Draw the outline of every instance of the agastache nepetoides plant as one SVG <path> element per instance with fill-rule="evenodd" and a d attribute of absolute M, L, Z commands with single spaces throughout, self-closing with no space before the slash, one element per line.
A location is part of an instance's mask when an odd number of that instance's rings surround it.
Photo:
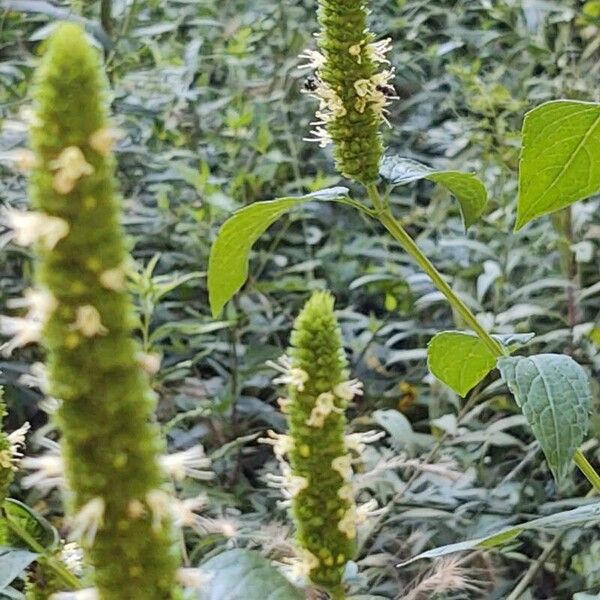
<path fill-rule="evenodd" d="M 282 475 L 269 476 L 270 483 L 282 489 L 286 499 L 283 504 L 291 507 L 296 529 L 298 556 L 293 562 L 293 574 L 302 577 L 308 577 L 312 583 L 329 591 L 336 600 L 345 598 L 342 581 L 345 565 L 355 556 L 357 528 L 378 505 L 373 499 L 357 507 L 352 486 L 353 460 L 359 456 L 366 443 L 377 440 L 383 433 L 371 431 L 346 435 L 345 409 L 356 395 L 362 395 L 362 383 L 355 379 L 350 381 L 339 328 L 333 309 L 335 299 L 327 292 L 315 292 L 297 317 L 291 337 L 289 354 L 269 365 L 280 372 L 274 383 L 287 385 L 287 397 L 279 400 L 280 408 L 287 417 L 288 433 L 283 435 L 270 430 L 263 442 L 273 445 L 275 454 L 281 465 Z"/>
<path fill-rule="evenodd" d="M 133 308 L 125 288 L 125 243 L 119 224 L 119 205 L 114 188 L 114 162 L 111 149 L 117 133 L 107 121 L 104 82 L 99 57 L 78 25 L 62 24 L 53 32 L 35 77 L 34 108 L 31 119 L 30 192 L 33 212 L 6 211 L 16 244 L 33 245 L 37 256 L 36 288 L 28 292 L 21 306 L 28 310 L 26 317 L 3 317 L 3 332 L 13 335 L 4 351 L 41 339 L 48 352 L 49 393 L 61 401 L 55 418 L 62 435 L 60 449 L 28 460 L 23 466 L 34 471 L 30 482 L 43 488 L 66 483 L 72 536 L 85 548 L 87 558 L 94 568 L 94 587 L 56 594 L 53 598 L 97 598 L 103 600 L 176 600 L 183 596 L 177 581 L 178 558 L 173 535 L 173 502 L 166 476 L 198 465 L 198 456 L 160 459 L 163 446 L 156 426 L 150 423 L 155 403 L 146 374 L 141 370 L 138 347 L 131 337 Z"/>
<path fill-rule="evenodd" d="M 312 201 L 333 201 L 352 207 L 381 224 L 422 269 L 452 307 L 460 331 L 441 331 L 428 344 L 428 365 L 431 373 L 464 398 L 497 367 L 540 443 L 550 469 L 559 485 L 564 486 L 573 461 L 596 489 L 600 491 L 600 477 L 579 448 L 588 431 L 591 395 L 587 371 L 569 356 L 559 354 L 511 355 L 528 343 L 534 334 L 516 334 L 495 322 L 498 332 L 490 333 L 456 291 L 422 251 L 396 214 L 391 195 L 393 187 L 425 178 L 444 187 L 458 200 L 465 229 L 484 215 L 488 196 L 484 185 L 474 174 L 451 170 L 433 169 L 416 161 L 384 154 L 380 131 L 391 118 L 388 112 L 391 102 L 397 98 L 393 84 L 394 70 L 390 63 L 391 40 L 377 40 L 367 29 L 368 2 L 359 0 L 319 0 L 317 46 L 302 52 L 299 68 L 315 70 L 304 82 L 304 90 L 319 100 L 311 140 L 326 148 L 331 145 L 338 173 L 353 182 L 353 190 L 339 186 L 304 195 L 254 203 L 237 211 L 221 228 L 211 250 L 208 273 L 208 290 L 213 313 L 216 317 L 231 298 L 246 283 L 251 246 L 270 225 L 294 207 Z M 540 106 L 525 117 L 517 213 L 517 229 L 539 216 L 549 214 L 600 191 L 599 128 L 600 104 L 560 101 Z M 554 152 L 548 153 L 544 139 L 549 138 Z M 558 117 L 565 126 L 554 130 L 554 122 Z"/>

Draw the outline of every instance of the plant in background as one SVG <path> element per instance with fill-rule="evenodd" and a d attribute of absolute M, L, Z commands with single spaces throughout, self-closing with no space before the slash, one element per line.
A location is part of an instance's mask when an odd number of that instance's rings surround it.
<path fill-rule="evenodd" d="M 355 553 L 356 528 L 376 506 L 375 500 L 356 507 L 351 480 L 353 455 L 360 452 L 365 443 L 379 438 L 379 433 L 369 432 L 346 435 L 345 409 L 354 396 L 362 394 L 362 385 L 357 379 L 349 380 L 339 327 L 333 311 L 334 299 L 328 292 L 315 292 L 307 302 L 295 321 L 289 355 L 270 365 L 282 373 L 273 382 L 287 384 L 288 398 L 280 399 L 280 406 L 287 418 L 288 434 L 281 434 L 270 431 L 269 437 L 261 441 L 273 445 L 275 454 L 280 461 L 283 475 L 270 477 L 271 482 L 282 489 L 294 518 L 299 555 L 294 564 L 294 573 L 308 578 L 315 584 L 329 591 L 336 600 L 345 598 L 342 580 L 345 566 Z"/>
<path fill-rule="evenodd" d="M 432 264 L 396 216 L 389 199 L 392 187 L 426 178 L 445 187 L 457 198 L 466 229 L 480 218 L 486 207 L 488 193 L 480 180 L 472 174 L 432 169 L 415 161 L 382 154 L 378 128 L 385 119 L 385 107 L 395 94 L 391 82 L 393 68 L 385 67 L 389 41 L 375 42 L 366 29 L 366 3 L 320 0 L 319 19 L 322 29 L 317 36 L 320 52 L 310 49 L 302 55 L 315 70 L 315 77 L 307 80 L 306 87 L 320 100 L 314 137 L 323 145 L 333 141 L 337 168 L 341 174 L 362 184 L 371 205 L 352 199 L 348 188 L 336 187 L 302 196 L 255 203 L 240 210 L 224 223 L 213 245 L 209 261 L 208 286 L 213 315 L 218 315 L 227 301 L 241 288 L 247 278 L 249 253 L 254 242 L 278 218 L 296 206 L 309 201 L 334 201 L 345 204 L 378 221 L 416 262 L 446 298 L 467 331 L 450 331 L 437 334 L 429 344 L 428 363 L 432 373 L 463 397 L 496 367 L 520 406 L 544 452 L 550 468 L 559 484 L 563 481 L 573 460 L 596 489 L 600 491 L 600 478 L 579 449 L 588 429 L 591 395 L 587 372 L 569 356 L 554 354 L 512 357 L 513 353 L 533 336 L 491 334 Z M 560 101 L 537 108 L 525 119 L 517 219 L 517 228 L 542 215 L 549 214 L 600 191 L 600 104 Z M 383 193 L 376 178 L 375 164 L 385 185 Z M 590 518 L 590 512 L 584 512 L 583 518 Z"/>
<path fill-rule="evenodd" d="M 17 470 L 17 466 L 23 455 L 22 451 L 25 443 L 25 436 L 29 429 L 29 424 L 26 423 L 18 429 L 8 435 L 3 431 L 2 426 L 3 421 L 6 415 L 6 407 L 3 398 L 3 391 L 0 387 L 0 505 L 3 503 L 7 496 L 11 484 L 14 478 L 14 474 Z"/>

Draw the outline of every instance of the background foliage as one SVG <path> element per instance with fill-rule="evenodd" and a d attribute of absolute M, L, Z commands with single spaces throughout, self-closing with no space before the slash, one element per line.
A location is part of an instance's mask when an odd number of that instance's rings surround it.
<path fill-rule="evenodd" d="M 277 468 L 268 450 L 256 442 L 259 433 L 283 426 L 266 362 L 284 351 L 292 319 L 312 289 L 329 286 L 335 296 L 354 374 L 365 382 L 366 392 L 349 415 L 356 424 L 377 424 L 390 434 L 371 449 L 359 482 L 390 508 L 361 536 L 359 565 L 348 574 L 357 598 L 589 598 L 600 591 L 598 529 L 573 529 L 564 535 L 530 531 L 500 550 L 480 551 L 430 564 L 422 560 L 399 570 L 394 566 L 427 548 L 485 534 L 525 519 L 583 505 L 589 485 L 574 472 L 563 489 L 556 489 L 538 445 L 495 372 L 462 400 L 427 374 L 425 346 L 436 332 L 461 326 L 429 281 L 386 235 L 343 207 L 313 202 L 293 211 L 259 240 L 251 263 L 249 283 L 217 322 L 211 318 L 207 301 L 205 271 L 210 244 L 219 225 L 233 209 L 272 197 L 307 193 L 340 182 L 332 173 L 331 156 L 304 140 L 315 106 L 303 93 L 297 54 L 311 43 L 316 24 L 313 1 L 115 0 L 103 34 L 99 2 L 56 3 L 11 1 L 0 3 L 0 155 L 26 142 L 21 110 L 28 105 L 28 86 L 38 47 L 63 9 L 85 18 L 105 56 L 117 124 L 127 132 L 117 149 L 127 228 L 136 262 L 131 284 L 139 312 L 139 334 L 146 350 L 163 353 L 162 367 L 154 382 L 160 396 L 159 419 L 173 449 L 201 440 L 213 457 L 218 479 L 204 486 L 213 515 L 236 523 L 234 536 L 213 531 L 187 539 L 192 561 L 206 560 L 227 548 L 254 547 L 273 560 L 290 555 L 289 521 L 263 477 Z M 595 411 L 598 415 L 598 375 L 600 368 L 599 200 L 593 199 L 513 233 L 520 126 L 524 112 L 541 102 L 559 97 L 600 101 L 600 2 L 571 0 L 472 0 L 441 2 L 373 1 L 373 30 L 393 38 L 399 100 L 392 108 L 392 128 L 384 134 L 390 151 L 425 162 L 435 168 L 471 170 L 483 177 L 492 198 L 484 217 L 465 236 L 457 203 L 427 180 L 394 190 L 393 201 L 404 223 L 463 298 L 499 332 L 538 334 L 530 344 L 534 352 L 566 352 L 596 373 Z M 31 419 L 40 434 L 48 434 L 45 414 L 37 409 L 38 396 L 19 379 L 39 357 L 37 349 L 25 349 L 0 364 L 10 410 L 9 429 Z M 0 304 L 30 285 L 31 262 L 27 252 L 7 245 L 0 256 Z M 21 206 L 26 202 L 24 178 L 0 164 L 0 203 Z M 17 481 L 12 492 L 60 526 L 53 497 L 21 489 Z M 600 421 L 596 418 L 585 450 L 597 465 Z M 520 577 L 525 577 L 523 589 L 512 593 Z"/>

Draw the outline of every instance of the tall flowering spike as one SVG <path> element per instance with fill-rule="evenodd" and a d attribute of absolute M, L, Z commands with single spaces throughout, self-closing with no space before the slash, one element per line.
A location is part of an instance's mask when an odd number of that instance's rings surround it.
<path fill-rule="evenodd" d="M 176 580 L 178 561 L 174 552 L 170 514 L 149 500 L 162 493 L 163 473 L 158 459 L 162 444 L 156 427 L 150 424 L 154 403 L 146 378 L 137 361 L 138 348 L 131 338 L 131 302 L 121 286 L 107 285 L 105 274 L 122 271 L 126 257 L 113 181 L 114 162 L 110 150 L 111 129 L 106 119 L 104 83 L 99 58 L 79 26 L 64 23 L 52 34 L 35 78 L 34 111 L 31 138 L 36 160 L 31 174 L 30 189 L 35 214 L 63 225 L 50 244 L 33 239 L 38 253 L 37 285 L 51 294 L 53 301 L 46 312 L 42 335 L 49 357 L 48 371 L 51 395 L 63 401 L 55 417 L 62 432 L 62 450 L 71 500 L 69 508 L 72 535 L 86 547 L 87 559 L 94 565 L 97 596 L 102 600 L 173 600 L 181 597 Z"/>
<path fill-rule="evenodd" d="M 346 421 L 344 412 L 349 400 L 356 394 L 362 393 L 358 381 L 349 381 L 339 327 L 333 311 L 334 299 L 328 292 L 315 292 L 297 318 L 291 338 L 290 358 L 275 366 L 284 373 L 275 381 L 287 383 L 289 398 L 280 403 L 288 418 L 289 436 L 270 432 L 270 438 L 262 441 L 273 444 L 276 456 L 282 461 L 283 477 L 271 477 L 282 488 L 291 505 L 296 526 L 299 557 L 295 564 L 297 574 L 308 576 L 312 582 L 332 592 L 335 597 L 342 597 L 341 584 L 344 566 L 354 556 L 357 517 L 350 480 L 352 474 L 351 459 L 345 436 Z M 289 466 L 283 459 L 284 455 L 289 458 Z"/>
<path fill-rule="evenodd" d="M 333 141 L 337 168 L 346 177 L 368 184 L 376 181 L 383 149 L 379 131 L 382 121 L 386 121 L 386 108 L 396 93 L 390 83 L 394 73 L 385 57 L 390 48 L 389 40 L 376 42 L 367 27 L 367 10 L 365 0 L 320 0 L 318 15 L 321 30 L 317 37 L 320 52 L 309 50 L 302 55 L 309 62 L 303 66 L 315 68 L 316 79 L 308 81 L 308 90 L 320 101 L 314 132 L 314 140 L 324 146 Z"/>

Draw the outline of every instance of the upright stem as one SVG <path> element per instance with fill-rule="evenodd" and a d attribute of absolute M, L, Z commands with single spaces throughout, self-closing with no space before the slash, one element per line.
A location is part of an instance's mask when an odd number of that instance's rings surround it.
<path fill-rule="evenodd" d="M 434 284 L 445 297 L 454 309 L 458 312 L 465 322 L 480 338 L 494 356 L 500 357 L 508 354 L 505 348 L 495 339 L 486 330 L 477 320 L 474 314 L 453 290 L 436 268 L 424 254 L 415 242 L 402 226 L 394 217 L 389 209 L 384 206 L 375 185 L 371 185 L 366 188 L 377 212 L 380 221 L 393 236 L 431 279 Z"/>
<path fill-rule="evenodd" d="M 388 206 L 384 205 L 376 185 L 372 184 L 365 187 L 373 204 L 378 219 L 431 279 L 440 292 L 444 295 L 450 304 L 461 316 L 466 323 L 479 337 L 485 344 L 492 354 L 497 357 L 508 356 L 508 350 L 495 339 L 490 334 L 477 320 L 474 314 L 468 307 L 457 295 L 443 278 L 440 273 L 424 254 L 409 234 L 394 217 Z M 574 456 L 573 460 L 583 474 L 597 491 L 600 492 L 600 476 L 587 460 L 581 451 L 577 450 Z"/>
<path fill-rule="evenodd" d="M 100 17 L 102 26 L 109 36 L 112 32 L 112 0 L 101 0 L 100 9 Z"/>
<path fill-rule="evenodd" d="M 47 554 L 45 548 L 40 544 L 35 539 L 31 534 L 16 521 L 4 512 L 5 523 L 12 533 L 18 537 L 34 551 L 44 557 L 46 565 L 65 583 L 73 589 L 79 589 L 82 587 L 80 582 L 70 571 L 51 555 Z"/>
<path fill-rule="evenodd" d="M 573 459 L 575 463 L 583 474 L 593 486 L 597 492 L 600 492 L 600 476 L 589 462 L 581 450 L 577 450 L 575 454 Z"/>

